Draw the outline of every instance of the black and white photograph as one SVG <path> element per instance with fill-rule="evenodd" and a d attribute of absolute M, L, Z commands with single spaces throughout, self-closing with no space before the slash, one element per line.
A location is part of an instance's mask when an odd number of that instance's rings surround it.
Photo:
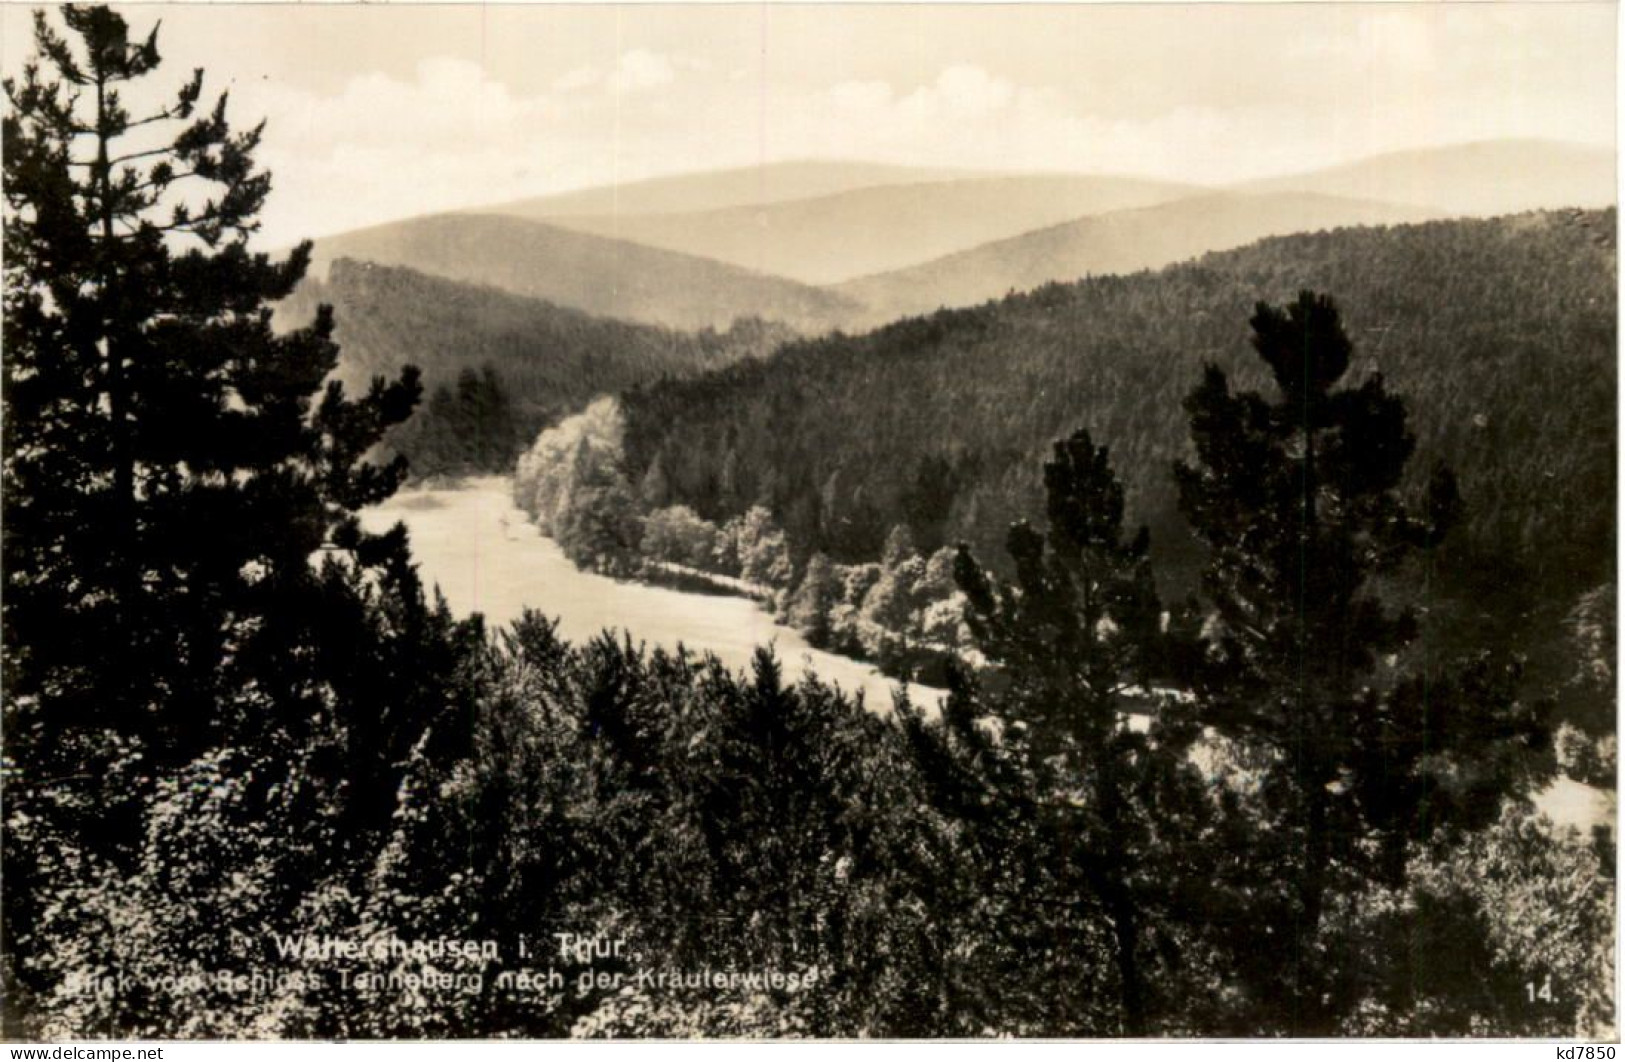
<path fill-rule="evenodd" d="M 1618 7 L 1615 2 L 1174 3 L 6 3 L 0 4 L 3 307 L 0 370 L 0 1039 L 13 1043 L 263 1041 L 1439 1040 L 1617 1042 Z"/>

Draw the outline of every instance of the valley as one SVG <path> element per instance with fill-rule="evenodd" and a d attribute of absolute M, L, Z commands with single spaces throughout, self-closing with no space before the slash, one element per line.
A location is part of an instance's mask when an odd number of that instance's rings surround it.
<path fill-rule="evenodd" d="M 713 656 L 733 673 L 749 673 L 757 647 L 772 645 L 790 681 L 817 675 L 885 714 L 898 688 L 935 719 L 944 691 L 897 677 L 940 683 L 948 653 L 979 659 L 951 573 L 955 542 L 1007 577 L 1006 529 L 1043 511 L 1040 466 L 1053 440 L 1082 425 L 1095 430 L 1123 474 L 1128 518 L 1148 525 L 1158 588 L 1169 608 L 1201 590 L 1202 553 L 1177 505 L 1170 469 L 1189 449 L 1181 400 L 1210 363 L 1252 386 L 1264 382 L 1244 343 L 1251 307 L 1310 287 L 1335 294 L 1353 332 L 1358 377 L 1389 380 L 1403 396 L 1418 454 L 1403 488 L 1414 494 L 1438 461 L 1459 471 L 1468 518 L 1430 562 L 1424 595 L 1395 578 L 1382 592 L 1431 617 L 1414 659 L 1490 647 L 1525 658 L 1527 695 L 1550 699 L 1574 749 L 1611 732 L 1612 694 L 1573 677 L 1589 666 L 1577 634 L 1595 601 L 1612 600 L 1613 438 L 1604 432 L 1614 391 L 1614 213 L 1597 158 L 1559 145 L 1469 145 L 1220 189 L 1112 177 L 933 173 L 897 168 L 798 164 L 653 182 L 403 222 L 319 242 L 319 272 L 278 309 L 285 328 L 328 301 L 338 307 L 341 379 L 353 388 L 411 362 L 424 368 L 432 400 L 387 443 L 412 461 L 417 483 L 364 516 L 370 531 L 404 521 L 423 572 L 460 616 L 478 612 L 500 628 L 537 609 L 578 645 L 609 631 L 634 643 Z M 1584 836 L 1614 826 L 1616 795 L 1590 767 L 1553 778 L 1533 794 L 1538 812 Z M 745 579 L 771 601 L 693 590 Z M 636 579 L 686 571 L 668 587 Z"/>
<path fill-rule="evenodd" d="M 905 687 L 911 702 L 934 717 L 940 710 L 941 690 L 887 678 L 867 664 L 811 647 L 802 636 L 743 597 L 690 593 L 615 579 L 578 568 L 512 503 L 512 482 L 502 476 L 465 480 L 447 488 L 407 490 L 363 514 L 367 530 L 382 534 L 398 521 L 405 524 L 425 581 L 439 590 L 458 617 L 479 613 L 497 629 L 513 624 L 529 609 L 558 621 L 559 634 L 577 645 L 605 634 L 654 647 L 715 656 L 729 670 L 748 671 L 757 646 L 772 646 L 790 681 L 812 676 L 861 698 L 870 711 L 889 713 L 894 695 Z M 1558 824 L 1588 836 L 1594 826 L 1612 827 L 1618 810 L 1615 792 L 1560 777 L 1534 797 L 1535 808 Z"/>
<path fill-rule="evenodd" d="M 1110 444 L 1125 475 L 1130 518 L 1148 523 L 1165 593 L 1178 598 L 1196 589 L 1201 558 L 1176 508 L 1167 469 L 1186 447 L 1179 401 L 1205 361 L 1229 366 L 1250 382 L 1243 328 L 1251 303 L 1311 287 L 1334 293 L 1356 330 L 1361 374 L 1382 373 L 1406 394 L 1418 439 L 1409 490 L 1437 459 L 1462 472 L 1470 519 L 1445 552 L 1430 609 L 1452 618 L 1445 646 L 1490 641 L 1527 653 L 1542 685 L 1565 673 L 1568 615 L 1582 595 L 1613 584 L 1605 537 L 1612 518 L 1611 439 L 1586 427 L 1606 419 L 1613 391 L 1612 211 L 1530 207 L 1603 207 L 1612 200 L 1610 157 L 1591 148 L 1507 140 L 1383 156 L 1331 169 L 1213 188 L 1114 176 L 948 172 L 839 162 L 792 163 L 647 181 L 405 221 L 317 241 L 317 270 L 277 312 L 283 328 L 310 317 L 319 301 L 337 307 L 341 380 L 353 390 L 410 362 L 425 370 L 425 408 L 388 439 L 423 478 L 507 473 L 534 437 L 604 395 L 621 396 L 626 415 L 612 476 L 640 516 L 681 507 L 718 527 L 758 506 L 785 535 L 788 594 L 815 555 L 845 566 L 874 562 L 891 532 L 904 527 L 925 554 L 962 540 L 999 568 L 1005 527 L 1041 506 L 1038 464 L 1052 439 L 1085 424 Z M 1485 582 L 1487 556 L 1499 557 L 1500 577 Z"/>
<path fill-rule="evenodd" d="M 615 579 L 579 569 L 512 503 L 512 482 L 499 476 L 463 481 L 448 489 L 409 489 L 364 514 L 367 530 L 381 533 L 398 521 L 405 522 L 425 580 L 440 590 L 459 617 L 479 612 L 495 627 L 506 627 L 530 609 L 558 620 L 561 635 L 580 644 L 611 630 L 647 646 L 713 655 L 731 670 L 747 670 L 757 646 L 772 646 L 791 680 L 809 673 L 861 697 L 871 710 L 886 712 L 901 684 L 878 673 L 872 666 L 811 647 L 799 633 L 775 621 L 755 603 L 742 597 L 691 593 Z M 915 705 L 934 711 L 942 692 L 910 683 L 909 696 Z"/>
<path fill-rule="evenodd" d="M 4 168 L 3 882 L 0 1028 L 16 1041 L 698 1041 L 1118 1040 L 1461 1039 L 1610 1042 L 1618 1032 L 1618 407 L 1617 12 L 1603 4 L 180 4 L 157 13 L 94 4 L 0 7 Z"/>

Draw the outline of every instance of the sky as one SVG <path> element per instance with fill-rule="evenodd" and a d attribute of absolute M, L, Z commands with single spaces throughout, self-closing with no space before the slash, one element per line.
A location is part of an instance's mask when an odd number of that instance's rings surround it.
<path fill-rule="evenodd" d="M 228 88 L 235 122 L 267 121 L 260 160 L 274 175 L 261 238 L 268 247 L 402 217 L 653 176 L 804 158 L 858 159 L 935 167 L 1132 174 L 1214 184 L 1311 169 L 1385 152 L 1485 139 L 1535 137 L 1614 146 L 1616 9 L 1613 3 L 1434 3 L 904 5 L 158 4 L 119 7 L 138 31 L 159 19 L 163 67 L 149 80 L 172 92 L 194 66 L 206 68 L 206 93 Z M 8 2 L 0 10 L 0 69 L 13 76 L 32 52 L 29 7 Z"/>

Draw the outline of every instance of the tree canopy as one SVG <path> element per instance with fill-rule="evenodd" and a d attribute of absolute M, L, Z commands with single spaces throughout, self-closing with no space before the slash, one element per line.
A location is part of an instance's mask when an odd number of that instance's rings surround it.
<path fill-rule="evenodd" d="M 1388 393 L 1380 372 L 1349 383 L 1353 349 L 1332 299 L 1306 290 L 1284 308 L 1260 303 L 1252 318 L 1253 344 L 1276 386 L 1273 401 L 1257 391 L 1232 393 L 1225 373 L 1211 364 L 1186 402 L 1196 459 L 1176 467 L 1181 509 L 1210 551 L 1202 586 L 1212 610 L 1202 653 L 1186 677 L 1196 694 L 1200 721 L 1258 754 L 1265 796 L 1259 840 L 1274 865 L 1290 868 L 1276 893 L 1253 907 L 1254 916 L 1283 929 L 1287 954 L 1249 972 L 1269 981 L 1259 992 L 1277 1000 L 1294 1032 L 1322 1035 L 1334 1027 L 1337 991 L 1317 938 L 1336 874 L 1402 881 L 1407 842 L 1450 826 L 1482 827 L 1509 794 L 1521 793 L 1533 778 L 1529 769 L 1550 739 L 1542 705 L 1519 700 L 1517 662 L 1483 654 L 1450 671 L 1426 658 L 1410 673 L 1392 664 L 1419 633 L 1415 608 L 1390 606 L 1378 591 L 1377 578 L 1399 571 L 1414 553 L 1435 550 L 1458 518 L 1461 502 L 1453 474 L 1438 465 L 1421 505 L 1409 507 L 1399 493 L 1414 446 L 1402 400 Z"/>
<path fill-rule="evenodd" d="M 158 779 L 227 747 L 253 750 L 266 785 L 301 769 L 348 786 L 342 811 L 352 829 L 378 828 L 378 784 L 444 701 L 423 696 L 436 679 L 433 627 L 399 532 L 376 536 L 362 531 L 356 512 L 389 496 L 405 473 L 405 463 L 369 464 L 366 452 L 410 412 L 420 393 L 414 369 L 352 397 L 326 378 L 336 364 L 330 312 L 285 335 L 272 332 L 269 304 L 292 290 L 308 263 L 308 244 L 278 262 L 248 246 L 271 181 L 253 162 L 261 129 L 234 130 L 223 97 L 204 107 L 202 71 L 195 71 L 164 104 L 136 113 L 162 63 L 156 31 L 136 37 L 120 14 L 105 7 L 64 7 L 58 26 L 43 12 L 34 21 L 37 57 L 5 84 L 4 495 L 4 661 L 6 757 L 29 770 L 8 780 L 6 949 L 28 952 L 50 889 L 24 868 L 51 866 L 21 844 L 72 843 L 89 860 L 133 860 L 144 807 Z M 417 676 L 400 671 L 401 651 L 422 653 Z M 311 763 L 311 742 L 329 749 Z"/>

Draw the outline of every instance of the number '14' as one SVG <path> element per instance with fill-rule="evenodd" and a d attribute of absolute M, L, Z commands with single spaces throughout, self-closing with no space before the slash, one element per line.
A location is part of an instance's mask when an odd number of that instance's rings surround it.
<path fill-rule="evenodd" d="M 1525 987 L 1530 1002 L 1540 1001 L 1547 1002 L 1552 1002 L 1553 998 L 1551 977 L 1549 973 L 1538 989 L 1535 982 L 1531 981 L 1526 983 Z"/>

